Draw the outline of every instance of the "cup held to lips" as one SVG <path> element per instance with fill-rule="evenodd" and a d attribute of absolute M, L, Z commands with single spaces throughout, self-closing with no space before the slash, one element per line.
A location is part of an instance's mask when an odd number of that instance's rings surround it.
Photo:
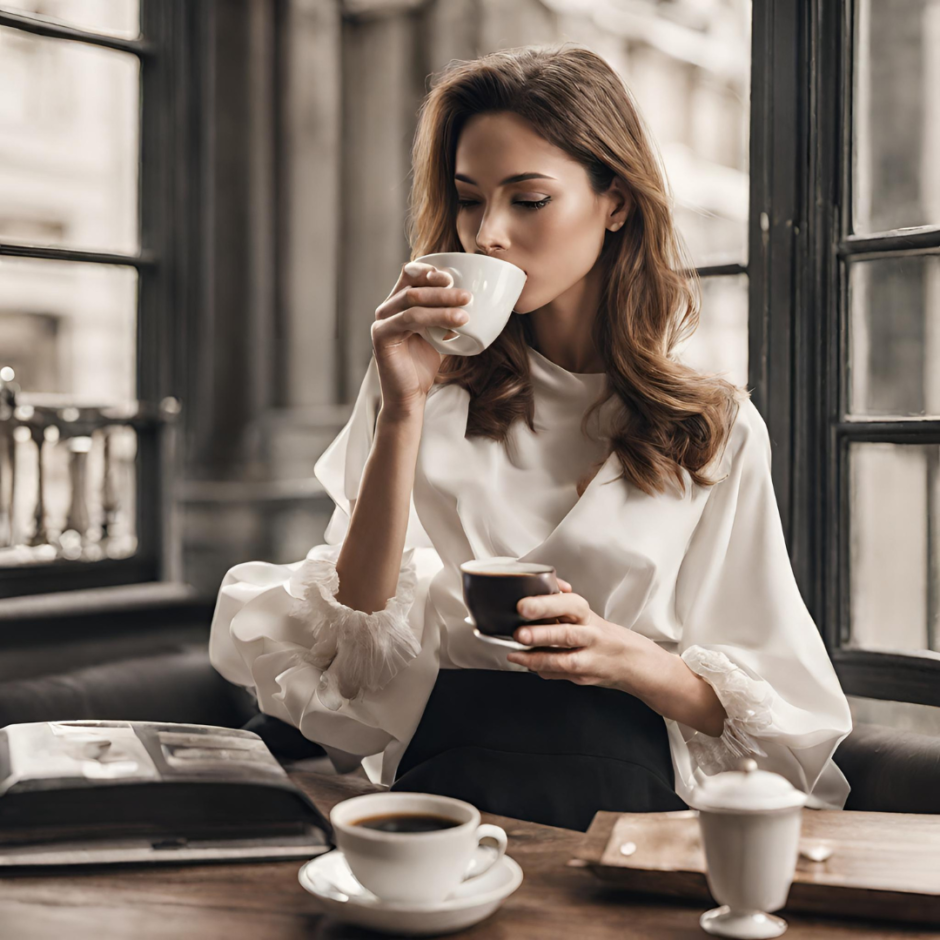
<path fill-rule="evenodd" d="M 435 325 L 422 328 L 420 335 L 443 355 L 471 356 L 479 354 L 495 341 L 504 328 L 525 285 L 527 276 L 521 268 L 509 262 L 486 255 L 471 254 L 463 252 L 442 252 L 425 255 L 414 260 L 432 265 L 450 275 L 453 287 L 469 290 L 472 300 L 460 307 L 468 313 L 469 321 L 446 329 Z"/>
<path fill-rule="evenodd" d="M 433 903 L 443 900 L 461 883 L 481 876 L 500 860 L 505 853 L 508 841 L 505 831 L 500 827 L 481 823 L 480 813 L 472 804 L 443 795 L 397 791 L 367 794 L 345 800 L 335 805 L 330 815 L 336 842 L 356 879 L 377 897 L 387 901 Z M 484 863 L 474 865 L 474 854 L 484 839 L 495 841 L 496 849 Z"/>

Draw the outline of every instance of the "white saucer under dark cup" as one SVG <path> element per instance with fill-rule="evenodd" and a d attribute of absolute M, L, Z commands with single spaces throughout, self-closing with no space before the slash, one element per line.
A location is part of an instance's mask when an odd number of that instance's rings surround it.
<path fill-rule="evenodd" d="M 474 635 L 477 639 L 489 645 L 520 651 L 529 651 L 536 648 L 522 644 L 510 637 L 493 635 L 482 633 L 476 626 L 472 618 L 473 617 L 467 616 L 464 621 L 471 628 Z"/>

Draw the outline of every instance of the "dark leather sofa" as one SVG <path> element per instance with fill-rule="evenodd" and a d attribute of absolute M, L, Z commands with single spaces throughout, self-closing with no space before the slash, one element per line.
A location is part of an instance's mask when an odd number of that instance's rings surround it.
<path fill-rule="evenodd" d="M 151 720 L 201 723 L 229 727 L 246 727 L 260 734 L 281 762 L 324 756 L 323 750 L 303 737 L 297 729 L 259 714 L 253 696 L 223 679 L 210 664 L 205 644 L 169 648 L 144 656 L 88 666 L 60 674 L 0 682 L 0 727 L 18 722 L 99 718 L 104 719 Z M 853 787 L 845 809 L 891 812 L 940 813 L 940 738 L 874 725 L 858 725 L 837 750 L 834 758 Z"/>

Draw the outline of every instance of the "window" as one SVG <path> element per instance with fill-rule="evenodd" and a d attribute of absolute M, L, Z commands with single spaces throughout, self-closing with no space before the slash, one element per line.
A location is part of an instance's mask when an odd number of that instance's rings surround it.
<path fill-rule="evenodd" d="M 940 181 L 934 165 L 939 139 L 940 0 L 815 0 L 807 5 L 755 5 L 755 64 L 760 45 L 765 51 L 754 82 L 755 153 L 762 171 L 752 181 L 752 210 L 761 220 L 750 241 L 760 260 L 751 299 L 751 350 L 758 352 L 753 373 L 775 447 L 774 476 L 797 578 L 823 634 L 847 694 L 940 706 L 940 312 Z"/>
<path fill-rule="evenodd" d="M 0 597 L 161 580 L 172 576 L 171 542 L 163 534 L 173 418 L 179 409 L 166 376 L 170 369 L 167 338 L 173 328 L 167 302 L 175 259 L 167 249 L 176 222 L 171 208 L 176 174 L 170 160 L 179 136 L 172 128 L 186 5 L 129 0 L 0 0 L 0 233 Z"/>
<path fill-rule="evenodd" d="M 844 48 L 843 188 L 836 239 L 839 344 L 838 383 L 830 456 L 835 468 L 833 497 L 839 507 L 835 531 L 841 574 L 836 643 L 847 666 L 892 667 L 905 654 L 921 656 L 940 703 L 940 394 L 940 190 L 935 158 L 940 137 L 940 108 L 935 91 L 940 83 L 940 0 L 856 0 L 844 11 Z"/>

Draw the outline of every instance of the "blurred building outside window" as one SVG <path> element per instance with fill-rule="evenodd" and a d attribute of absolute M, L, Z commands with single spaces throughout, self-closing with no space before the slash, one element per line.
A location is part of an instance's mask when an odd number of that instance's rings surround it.
<path fill-rule="evenodd" d="M 134 429 L 107 416 L 133 416 L 137 397 L 136 373 L 138 276 L 133 265 L 83 261 L 67 252 L 133 256 L 139 251 L 138 188 L 140 108 L 140 62 L 135 54 L 0 24 L 0 244 L 64 250 L 60 257 L 0 256 L 0 391 L 0 434 L 0 568 L 68 561 L 93 561 L 131 557 L 136 549 L 135 462 L 137 441 Z M 138 0 L 4 0 L 0 9 L 113 36 L 136 37 L 139 31 Z"/>

